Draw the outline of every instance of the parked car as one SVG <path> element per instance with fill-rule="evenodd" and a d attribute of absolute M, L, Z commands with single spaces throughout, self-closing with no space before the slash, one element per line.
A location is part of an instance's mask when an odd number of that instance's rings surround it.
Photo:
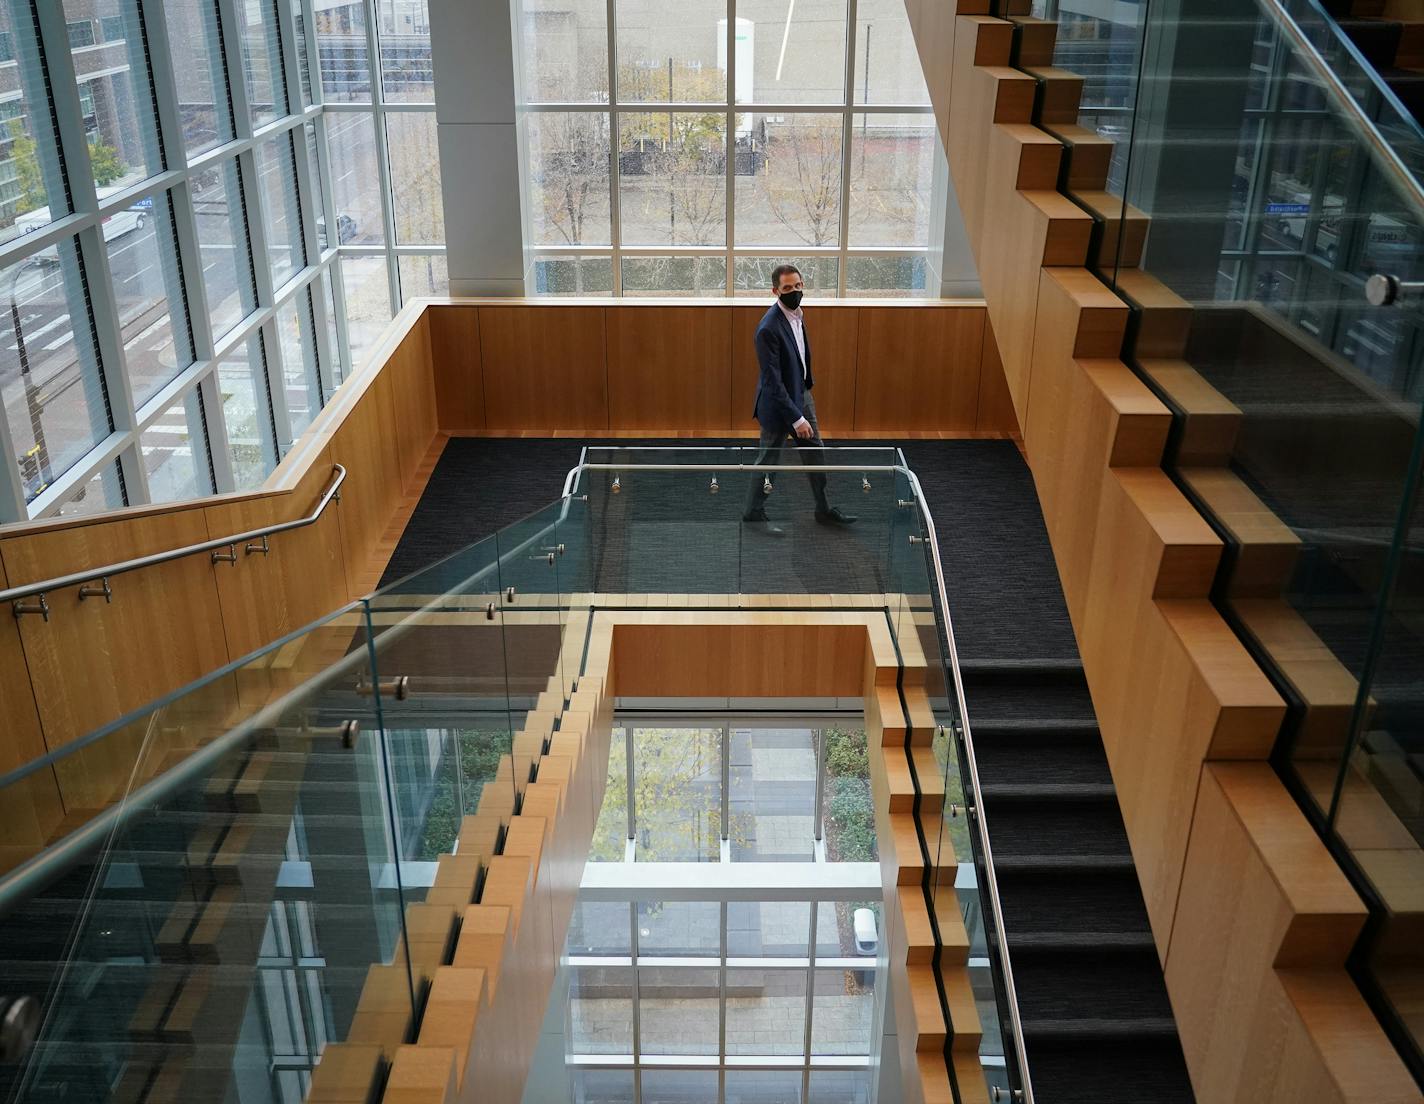
<path fill-rule="evenodd" d="M 853 931 L 857 953 L 863 955 L 875 955 L 878 950 L 878 932 L 874 912 L 869 908 L 862 907 L 855 910 L 853 914 Z"/>

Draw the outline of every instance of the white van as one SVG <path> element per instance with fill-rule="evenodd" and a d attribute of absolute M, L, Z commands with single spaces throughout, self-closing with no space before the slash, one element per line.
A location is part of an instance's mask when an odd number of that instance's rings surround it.
<path fill-rule="evenodd" d="M 134 231 L 143 229 L 153 202 L 151 198 L 140 199 L 133 207 L 110 213 L 103 221 L 103 235 L 106 243 Z M 22 233 L 29 233 L 43 229 L 53 221 L 49 207 L 45 206 L 21 215 L 16 219 L 15 227 Z M 117 193 L 121 189 L 111 187 L 98 190 L 98 199 L 101 204 L 108 198 Z"/>
<path fill-rule="evenodd" d="M 861 907 L 853 912 L 853 931 L 857 953 L 863 955 L 875 955 L 878 950 L 878 932 L 873 909 Z"/>

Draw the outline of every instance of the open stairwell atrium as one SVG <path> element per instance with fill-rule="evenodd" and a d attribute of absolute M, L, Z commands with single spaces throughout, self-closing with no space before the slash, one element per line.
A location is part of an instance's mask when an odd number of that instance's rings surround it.
<path fill-rule="evenodd" d="M 1424 432 L 1424 6 L 1413 0 L 221 0 L 0 0 L 0 609 L 0 1100 L 8 1104 L 1256 1104 L 1424 1102 Z"/>

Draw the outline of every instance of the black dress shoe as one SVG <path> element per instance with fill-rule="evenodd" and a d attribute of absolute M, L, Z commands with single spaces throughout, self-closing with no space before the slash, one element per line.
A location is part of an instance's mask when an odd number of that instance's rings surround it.
<path fill-rule="evenodd" d="M 818 510 L 815 516 L 818 523 L 834 526 L 845 526 L 853 524 L 858 520 L 857 516 L 844 513 L 839 507 L 832 507 L 826 511 Z"/>
<path fill-rule="evenodd" d="M 743 516 L 743 523 L 755 531 L 771 537 L 785 537 L 785 530 L 773 524 L 764 513 Z"/>

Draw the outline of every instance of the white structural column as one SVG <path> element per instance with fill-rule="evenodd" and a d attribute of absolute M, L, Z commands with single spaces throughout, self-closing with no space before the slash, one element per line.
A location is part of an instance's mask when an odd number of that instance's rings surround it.
<path fill-rule="evenodd" d="M 947 163 L 945 152 L 936 129 L 933 204 L 931 213 L 928 294 L 950 298 L 982 296 L 982 287 Z"/>
<path fill-rule="evenodd" d="M 434 75 L 438 92 L 436 110 L 451 295 L 523 295 L 526 291 L 517 102 L 517 73 L 514 45 L 515 24 L 509 0 L 429 0 Z"/>

